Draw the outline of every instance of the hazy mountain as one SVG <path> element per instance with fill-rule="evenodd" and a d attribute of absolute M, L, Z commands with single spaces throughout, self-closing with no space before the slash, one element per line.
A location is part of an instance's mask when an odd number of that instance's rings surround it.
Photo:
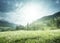
<path fill-rule="evenodd" d="M 30 29 L 36 30 L 43 29 L 41 30 L 48 29 L 59 29 L 60 27 L 60 12 L 59 12 L 55 13 L 55 14 L 43 17 L 35 21 L 27 27 L 31 28 Z"/>
<path fill-rule="evenodd" d="M 16 24 L 14 24 L 4 20 L 0 20 L 0 27 L 12 27 L 12 28 L 16 27 Z"/>

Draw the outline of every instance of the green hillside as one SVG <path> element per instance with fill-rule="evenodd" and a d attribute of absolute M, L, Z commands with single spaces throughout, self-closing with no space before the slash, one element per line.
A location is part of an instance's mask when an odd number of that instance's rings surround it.
<path fill-rule="evenodd" d="M 29 25 L 27 25 L 29 29 L 30 27 L 30 30 L 49 30 L 60 29 L 60 12 L 59 12 L 55 13 L 55 14 L 43 17 L 42 18 L 35 21 Z"/>

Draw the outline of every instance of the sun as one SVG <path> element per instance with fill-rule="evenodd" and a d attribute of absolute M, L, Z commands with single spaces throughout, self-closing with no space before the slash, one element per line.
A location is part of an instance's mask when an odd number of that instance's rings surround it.
<path fill-rule="evenodd" d="M 15 11 L 17 12 L 15 12 L 17 17 L 14 18 L 16 19 L 15 22 L 16 24 L 21 25 L 19 24 L 26 25 L 28 22 L 30 24 L 31 23 L 42 17 L 46 15 L 45 10 L 44 12 L 43 6 L 35 3 L 28 3 L 24 4 L 24 5 L 21 9 L 19 8 Z"/>
<path fill-rule="evenodd" d="M 23 8 L 21 12 L 24 16 L 25 20 L 25 22 L 30 23 L 31 23 L 38 18 L 39 14 L 39 10 L 37 9 L 39 9 L 38 5 L 30 3 L 26 4 Z"/>

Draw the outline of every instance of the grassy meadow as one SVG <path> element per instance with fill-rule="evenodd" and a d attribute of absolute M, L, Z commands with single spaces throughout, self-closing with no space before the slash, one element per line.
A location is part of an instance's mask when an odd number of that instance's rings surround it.
<path fill-rule="evenodd" d="M 60 30 L 56 29 L 58 30 L 47 30 L 41 31 L 43 30 L 30 31 L 22 30 L 18 31 L 20 30 L 16 31 L 12 31 L 0 32 L 0 43 L 60 43 Z"/>

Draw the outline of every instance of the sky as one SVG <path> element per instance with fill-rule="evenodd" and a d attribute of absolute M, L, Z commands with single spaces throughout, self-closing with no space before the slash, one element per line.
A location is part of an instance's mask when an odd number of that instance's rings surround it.
<path fill-rule="evenodd" d="M 42 18 L 40 17 L 51 15 L 55 13 L 60 11 L 60 0 L 0 0 L 0 20 L 4 20 L 9 22 L 14 23 L 18 25 L 22 24 L 20 25 L 26 25 L 28 22 L 29 24 L 36 20 Z"/>

